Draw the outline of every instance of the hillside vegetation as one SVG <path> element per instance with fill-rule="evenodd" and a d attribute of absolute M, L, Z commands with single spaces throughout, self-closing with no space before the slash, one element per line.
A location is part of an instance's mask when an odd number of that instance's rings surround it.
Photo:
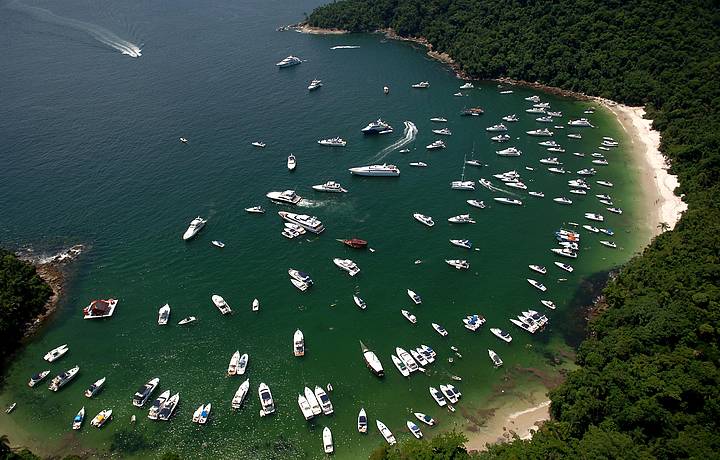
<path fill-rule="evenodd" d="M 425 36 L 436 51 L 449 53 L 466 73 L 476 78 L 507 77 L 546 84 L 635 105 L 645 105 L 662 137 L 661 149 L 682 183 L 677 193 L 683 193 L 689 208 L 675 229 L 656 238 L 643 254 L 631 261 L 605 290 L 609 308 L 589 325 L 590 334 L 580 347 L 577 359 L 580 368 L 570 374 L 566 382 L 550 394 L 552 420 L 530 441 L 517 440 L 480 454 L 480 458 L 716 458 L 720 449 L 720 371 L 720 205 L 720 7 L 716 1 L 615 1 L 567 0 L 545 1 L 419 0 L 343 0 L 316 9 L 307 19 L 311 26 L 344 28 L 353 31 L 370 31 L 390 27 L 403 36 Z M 372 458 L 432 458 L 441 455 L 428 443 L 409 442 L 397 448 L 380 448 Z M 466 458 L 468 453 L 443 447 L 442 458 Z M 460 444 L 462 436 L 447 438 Z"/>

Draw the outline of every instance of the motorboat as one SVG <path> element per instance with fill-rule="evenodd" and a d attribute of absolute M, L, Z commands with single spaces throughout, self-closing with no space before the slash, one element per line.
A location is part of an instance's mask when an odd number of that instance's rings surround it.
<path fill-rule="evenodd" d="M 442 149 L 446 148 L 446 147 L 445 143 L 441 140 L 437 140 L 426 146 L 426 149 L 431 150 L 438 149 Z"/>
<path fill-rule="evenodd" d="M 574 139 L 582 139 L 582 135 L 577 133 L 570 133 L 566 136 L 569 138 Z"/>
<path fill-rule="evenodd" d="M 228 376 L 232 376 L 237 374 L 238 362 L 239 364 L 240 357 L 240 353 L 238 349 L 232 356 L 228 366 L 227 373 Z"/>
<path fill-rule="evenodd" d="M 512 115 L 509 115 L 502 117 L 502 120 L 506 122 L 518 122 L 519 120 L 519 118 L 514 114 L 510 114 Z"/>
<path fill-rule="evenodd" d="M 547 169 L 549 170 L 547 171 L 558 174 L 564 174 L 567 172 L 561 167 L 559 168 L 555 167 L 551 167 Z"/>
<path fill-rule="evenodd" d="M 609 211 L 619 215 L 623 213 L 622 209 L 615 207 L 607 207 L 606 209 Z"/>
<path fill-rule="evenodd" d="M 112 409 L 105 409 L 98 413 L 91 421 L 91 425 L 101 429 L 112 417 Z"/>
<path fill-rule="evenodd" d="M 587 219 L 600 222 L 604 221 L 604 217 L 601 215 L 594 213 L 585 213 L 584 215 Z"/>
<path fill-rule="evenodd" d="M 83 406 L 73 419 L 72 428 L 74 430 L 80 430 L 85 417 L 85 407 Z"/>
<path fill-rule="evenodd" d="M 396 347 L 395 351 L 399 359 L 403 362 L 407 369 L 411 373 L 417 371 L 420 369 L 417 362 L 415 360 L 407 351 L 400 347 Z"/>
<path fill-rule="evenodd" d="M 363 249 L 367 247 L 368 243 L 367 241 L 360 239 L 356 238 L 353 238 L 349 239 L 338 239 L 337 241 L 341 242 L 347 246 L 357 249 Z"/>
<path fill-rule="evenodd" d="M 527 190 L 527 186 L 523 183 L 518 181 L 516 182 L 506 182 L 505 185 L 509 187 L 523 190 Z"/>
<path fill-rule="evenodd" d="M 447 330 L 443 328 L 443 327 L 436 323 L 431 323 L 432 328 L 440 335 L 443 336 L 447 336 L 448 334 Z"/>
<path fill-rule="evenodd" d="M 469 82 L 465 82 L 464 84 L 460 86 L 460 89 L 473 89 L 474 87 L 474 85 L 473 84 Z"/>
<path fill-rule="evenodd" d="M 601 185 L 607 187 L 613 187 L 613 183 L 609 182 L 610 181 L 599 180 L 595 182 L 599 185 Z"/>
<path fill-rule="evenodd" d="M 441 391 L 447 400 L 452 404 L 456 404 L 461 396 L 461 394 L 453 385 L 449 384 L 445 385 L 441 384 L 439 387 Z"/>
<path fill-rule="evenodd" d="M 207 220 L 199 216 L 192 220 L 182 237 L 185 241 L 189 240 L 196 236 L 199 231 L 205 226 Z"/>
<path fill-rule="evenodd" d="M 421 82 L 414 84 L 411 85 L 412 88 L 421 89 L 428 88 L 430 85 L 428 81 L 421 81 Z"/>
<path fill-rule="evenodd" d="M 451 189 L 456 190 L 467 190 L 471 191 L 475 190 L 475 188 L 474 181 L 466 181 L 460 180 L 462 181 L 452 181 L 451 184 Z"/>
<path fill-rule="evenodd" d="M 315 89 L 320 89 L 323 85 L 322 80 L 318 79 L 313 79 L 307 88 L 310 91 L 317 90 Z"/>
<path fill-rule="evenodd" d="M 450 243 L 455 246 L 464 248 L 469 249 L 473 248 L 472 247 L 472 243 L 470 240 L 464 239 L 449 239 Z"/>
<path fill-rule="evenodd" d="M 409 166 L 418 167 L 426 167 L 428 166 L 427 163 L 423 162 L 413 162 L 409 163 Z"/>
<path fill-rule="evenodd" d="M 359 268 L 351 259 L 346 259 L 334 258 L 333 261 L 336 266 L 345 271 L 351 276 L 354 276 L 360 272 Z"/>
<path fill-rule="evenodd" d="M 389 124 L 385 122 L 381 119 L 369 123 L 366 127 L 361 130 L 364 134 L 387 134 L 393 132 L 393 128 Z"/>
<path fill-rule="evenodd" d="M 210 414 L 212 408 L 212 404 L 211 403 L 207 403 L 202 409 L 199 415 L 197 423 L 202 425 L 206 424 Z"/>
<path fill-rule="evenodd" d="M 491 328 L 490 330 L 493 335 L 506 342 L 509 343 L 513 340 L 510 334 L 498 328 Z"/>
<path fill-rule="evenodd" d="M 566 248 L 552 248 L 551 251 L 558 255 L 565 257 L 576 259 L 578 254 L 574 251 Z"/>
<path fill-rule="evenodd" d="M 244 375 L 247 369 L 249 362 L 249 355 L 246 353 L 241 356 L 240 357 L 238 361 L 236 371 L 236 375 Z"/>
<path fill-rule="evenodd" d="M 42 381 L 50 374 L 50 370 L 45 370 L 41 372 L 33 375 L 28 382 L 28 387 L 33 387 Z"/>
<path fill-rule="evenodd" d="M 422 439 L 423 435 L 420 429 L 415 423 L 411 421 L 407 421 L 406 424 L 411 433 L 418 439 Z"/>
<path fill-rule="evenodd" d="M 522 151 L 514 147 L 509 148 L 497 151 L 496 152 L 497 156 L 512 157 L 516 157 L 521 156 L 522 152 Z"/>
<path fill-rule="evenodd" d="M 282 219 L 288 222 L 296 224 L 315 234 L 319 234 L 323 232 L 325 228 L 321 221 L 316 217 L 303 214 L 298 214 L 285 211 L 279 211 L 278 214 Z"/>
<path fill-rule="evenodd" d="M 304 336 L 301 330 L 297 329 L 294 334 L 293 341 L 293 350 L 294 356 L 299 357 L 304 356 L 305 353 Z"/>
<path fill-rule="evenodd" d="M 61 373 L 54 377 L 51 382 L 48 388 L 52 391 L 56 392 L 67 384 L 76 376 L 79 371 L 79 366 L 76 366 Z"/>
<path fill-rule="evenodd" d="M 259 141 L 255 141 L 250 143 L 252 144 L 250 145 L 260 148 L 264 148 L 266 147 L 266 143 Z"/>
<path fill-rule="evenodd" d="M 533 191 L 529 191 L 528 193 L 529 195 L 541 198 L 544 198 L 545 194 L 543 192 Z"/>
<path fill-rule="evenodd" d="M 525 110 L 526 113 L 535 114 L 544 114 L 546 111 L 546 109 L 542 107 L 533 107 Z"/>
<path fill-rule="evenodd" d="M 485 317 L 475 314 L 469 315 L 462 319 L 465 328 L 469 330 L 474 332 L 478 330 L 486 321 Z"/>
<path fill-rule="evenodd" d="M 483 164 L 480 160 L 474 159 L 470 159 L 472 160 L 465 160 L 464 164 L 476 167 L 482 167 L 483 165 Z"/>
<path fill-rule="evenodd" d="M 543 116 L 535 119 L 535 121 L 540 122 L 547 123 L 551 123 L 553 122 L 553 118 L 550 116 Z"/>
<path fill-rule="evenodd" d="M 348 191 L 342 187 L 339 183 L 332 181 L 325 182 L 327 183 L 317 185 L 313 185 L 312 188 L 317 191 L 325 192 L 338 193 L 345 193 Z"/>
<path fill-rule="evenodd" d="M 234 396 L 231 402 L 231 407 L 234 409 L 239 409 L 241 406 L 249 390 L 249 379 L 246 379 L 239 387 Z"/>
<path fill-rule="evenodd" d="M 322 437 L 323 441 L 323 449 L 325 454 L 333 454 L 334 450 L 333 440 L 331 431 L 329 427 L 323 427 L 323 433 Z"/>
<path fill-rule="evenodd" d="M 291 278 L 290 280 L 293 285 L 299 290 L 303 292 L 305 292 L 310 286 L 310 285 L 304 282 L 300 281 Z"/>
<path fill-rule="evenodd" d="M 359 433 L 367 433 L 368 423 L 366 412 L 364 408 L 361 408 L 358 414 L 357 423 L 357 428 Z"/>
<path fill-rule="evenodd" d="M 547 148 L 548 153 L 549 152 L 558 153 L 564 153 L 567 151 L 563 148 L 559 147 L 549 147 L 551 148 Z"/>
<path fill-rule="evenodd" d="M 263 206 L 256 206 L 252 207 L 244 208 L 245 211 L 249 213 L 264 214 L 265 212 L 264 208 L 261 207 Z"/>
<path fill-rule="evenodd" d="M 547 290 L 546 286 L 539 282 L 533 279 L 527 279 L 528 283 L 534 287 L 542 292 L 544 292 Z"/>
<path fill-rule="evenodd" d="M 550 107 L 550 103 L 548 102 L 538 102 L 533 104 L 533 107 L 547 109 Z"/>
<path fill-rule="evenodd" d="M 604 228 L 600 228 L 600 232 L 601 232 L 609 236 L 613 236 L 614 235 L 614 231 L 610 229 Z"/>
<path fill-rule="evenodd" d="M 600 232 L 599 228 L 589 225 L 586 224 L 581 227 L 584 228 L 584 229 L 594 233 L 598 233 Z"/>
<path fill-rule="evenodd" d="M 135 407 L 142 407 L 146 402 L 159 384 L 160 380 L 159 378 L 153 378 L 137 390 L 133 397 L 133 401 L 132 402 Z"/>
<path fill-rule="evenodd" d="M 541 304 L 548 308 L 552 310 L 556 310 L 556 306 L 554 302 L 550 300 L 540 300 Z"/>
<path fill-rule="evenodd" d="M 225 244 L 221 241 L 217 240 L 213 240 L 212 242 L 211 240 L 211 244 L 219 248 L 224 248 L 225 246 Z"/>
<path fill-rule="evenodd" d="M 581 118 L 579 119 L 573 120 L 569 120 L 567 124 L 570 126 L 577 127 L 594 127 L 587 118 Z"/>
<path fill-rule="evenodd" d="M 613 248 L 617 248 L 617 246 L 615 242 L 604 240 L 600 240 L 599 243 L 607 247 Z"/>
<path fill-rule="evenodd" d="M 420 295 L 419 295 L 415 292 L 409 289 L 407 289 L 407 294 L 413 302 L 417 305 L 418 305 L 422 303 L 422 299 Z"/>
<path fill-rule="evenodd" d="M 377 357 L 375 353 L 365 346 L 362 342 L 360 342 L 364 360 L 369 370 L 374 374 L 379 377 L 384 377 L 384 370 L 381 362 Z"/>
<path fill-rule="evenodd" d="M 471 206 L 478 208 L 485 208 L 485 205 L 483 201 L 474 200 L 470 199 L 472 200 L 466 200 L 466 203 L 470 205 Z"/>
<path fill-rule="evenodd" d="M 415 315 L 411 314 L 409 311 L 405 310 L 401 310 L 401 313 L 410 323 L 415 324 L 417 323 L 417 319 Z"/>
<path fill-rule="evenodd" d="M 322 411 L 324 415 L 331 415 L 333 412 L 333 406 L 326 392 L 319 386 L 315 386 L 314 392 L 315 396 L 321 407 Z"/>
<path fill-rule="evenodd" d="M 389 94 L 390 90 L 388 86 L 384 86 L 383 89 L 384 94 L 387 95 Z"/>
<path fill-rule="evenodd" d="M 431 120 L 429 121 L 433 122 L 442 123 L 446 123 L 448 120 L 446 118 L 442 117 L 434 117 L 429 119 Z"/>
<path fill-rule="evenodd" d="M 179 403 L 180 397 L 179 393 L 176 393 L 168 399 L 162 406 L 158 414 L 158 420 L 166 421 L 170 419 L 172 416 Z"/>
<path fill-rule="evenodd" d="M 170 390 L 166 390 L 166 391 L 160 394 L 154 401 L 149 410 L 148 414 L 148 418 L 153 420 L 157 420 L 160 411 L 164 405 L 166 401 L 170 398 L 171 393 Z"/>
<path fill-rule="evenodd" d="M 431 396 L 440 407 L 446 406 L 447 402 L 442 394 L 437 388 L 433 387 L 429 387 L 429 391 Z"/>
<path fill-rule="evenodd" d="M 362 310 L 366 309 L 368 307 L 367 306 L 364 300 L 357 295 L 353 295 L 353 300 L 356 305 Z"/>
<path fill-rule="evenodd" d="M 68 344 L 64 344 L 51 350 L 45 354 L 43 359 L 48 362 L 52 363 L 66 354 L 69 350 Z"/>
<path fill-rule="evenodd" d="M 91 398 L 95 396 L 101 389 L 106 381 L 106 377 L 102 377 L 104 378 L 99 379 L 87 388 L 84 394 L 87 398 Z"/>
<path fill-rule="evenodd" d="M 453 216 L 449 218 L 448 217 L 448 222 L 456 224 L 475 224 L 476 222 L 475 220 L 471 218 L 469 214 L 460 214 L 462 215 Z"/>
<path fill-rule="evenodd" d="M 379 420 L 376 420 L 376 425 L 378 430 L 383 437 L 389 445 L 395 445 L 397 442 L 392 432 L 388 429 L 386 425 Z"/>
<path fill-rule="evenodd" d="M 418 420 L 424 423 L 429 426 L 432 426 L 436 425 L 436 421 L 431 417 L 430 416 L 423 413 L 417 412 L 414 413 L 414 415 Z"/>
<path fill-rule="evenodd" d="M 390 177 L 396 177 L 400 175 L 400 171 L 398 167 L 394 165 L 382 164 L 383 165 L 376 164 L 372 165 L 364 166 L 359 167 L 349 168 L 351 174 L 360 176 L 383 177 L 389 176 Z"/>
<path fill-rule="evenodd" d="M 168 322 L 170 315 L 171 308 L 170 308 L 169 304 L 166 304 L 160 308 L 158 314 L 158 325 L 166 325 Z"/>
<path fill-rule="evenodd" d="M 273 398 L 270 390 L 267 384 L 261 383 L 258 389 L 258 394 L 260 402 L 262 407 L 261 412 L 261 416 L 269 415 L 275 412 L 275 408 Z"/>
<path fill-rule="evenodd" d="M 490 349 L 488 349 L 488 353 L 491 360 L 496 368 L 503 366 L 503 362 L 499 355 L 494 351 Z"/>
<path fill-rule="evenodd" d="M 416 349 L 409 348 L 409 354 L 410 352 L 412 358 L 421 366 L 425 366 L 429 363 L 428 362 L 425 358 L 424 354 Z"/>
<path fill-rule="evenodd" d="M 551 137 L 554 133 L 546 128 L 544 129 L 539 129 L 528 131 L 525 133 L 531 136 L 547 137 Z"/>
<path fill-rule="evenodd" d="M 314 415 L 319 415 L 322 413 L 322 409 L 320 405 L 314 392 L 310 388 L 306 386 L 304 389 L 304 396 L 307 400 L 313 414 Z"/>
<path fill-rule="evenodd" d="M 294 154 L 290 154 L 287 159 L 287 167 L 289 171 L 292 171 L 296 169 L 297 163 L 296 156 L 295 158 Z"/>
<path fill-rule="evenodd" d="M 299 58 L 291 55 L 283 59 L 277 63 L 276 64 L 277 67 L 282 68 L 294 66 L 302 63 L 302 60 Z"/>
<path fill-rule="evenodd" d="M 514 199 L 503 197 L 495 197 L 494 200 L 501 203 L 505 204 L 521 206 L 523 204 L 521 200 Z"/>
<path fill-rule="evenodd" d="M 475 108 L 470 108 L 461 110 L 460 115 L 463 116 L 478 116 L 482 115 L 484 112 L 483 108 L 477 107 L 473 107 Z"/>
<path fill-rule="evenodd" d="M 547 271 L 546 267 L 532 264 L 527 267 L 531 268 L 529 269 L 544 275 L 548 272 Z"/>
<path fill-rule="evenodd" d="M 505 132 L 509 129 L 503 124 L 497 124 L 486 128 L 486 131 L 491 132 Z"/>
<path fill-rule="evenodd" d="M 465 270 L 469 269 L 470 265 L 469 264 L 466 260 L 454 259 L 448 259 L 444 261 L 452 267 L 453 267 L 459 270 L 463 269 Z"/>
<path fill-rule="evenodd" d="M 113 315 L 118 302 L 118 299 L 109 299 L 105 300 L 93 300 L 88 306 L 83 309 L 83 319 L 89 320 L 90 319 L 98 319 L 111 317 Z"/>
<path fill-rule="evenodd" d="M 233 313 L 230 307 L 224 299 L 224 298 L 219 295 L 211 295 L 211 299 L 213 303 L 223 315 Z"/>
<path fill-rule="evenodd" d="M 443 129 L 436 129 L 432 130 L 433 133 L 439 135 L 452 135 L 452 133 L 450 129 L 446 128 L 441 128 Z"/>
<path fill-rule="evenodd" d="M 308 401 L 304 396 L 299 394 L 298 397 L 298 405 L 305 420 L 309 420 L 313 418 L 315 414 L 314 414 Z"/>
<path fill-rule="evenodd" d="M 510 140 L 511 138 L 509 135 L 505 134 L 500 134 L 502 135 L 497 135 L 490 138 L 492 141 L 500 143 L 506 142 Z"/>
<path fill-rule="evenodd" d="M 344 147 L 347 145 L 347 141 L 339 137 L 335 137 L 333 138 L 323 139 L 318 141 L 318 144 L 325 146 L 336 147 Z"/>
<path fill-rule="evenodd" d="M 573 267 L 567 264 L 561 262 L 555 261 L 554 264 L 558 267 L 568 272 L 572 272 L 574 269 Z"/>
<path fill-rule="evenodd" d="M 181 143 L 186 144 L 188 143 L 188 139 L 184 138 L 185 137 L 180 137 L 179 140 Z"/>
<path fill-rule="evenodd" d="M 524 98 L 527 102 L 528 101 L 535 103 L 539 103 L 540 101 L 540 97 L 536 95 L 532 95 L 534 96 L 531 96 Z"/>
<path fill-rule="evenodd" d="M 572 189 L 568 191 L 570 193 L 578 195 L 586 195 L 587 193 L 588 192 L 584 189 Z"/>
<path fill-rule="evenodd" d="M 595 159 L 591 161 L 593 164 L 600 165 L 607 165 L 610 163 L 605 159 Z"/>
<path fill-rule="evenodd" d="M 578 174 L 582 176 L 592 176 L 596 174 L 598 172 L 593 168 L 584 168 L 582 169 L 577 171 L 577 175 Z"/>
<path fill-rule="evenodd" d="M 556 147 L 560 147 L 560 144 L 556 141 L 552 139 L 548 139 L 550 140 L 546 140 L 538 142 L 538 145 L 548 148 Z"/>
<path fill-rule="evenodd" d="M 188 316 L 190 317 L 187 317 L 178 322 L 178 325 L 183 325 L 191 323 L 195 321 L 196 321 L 196 317 L 192 316 Z"/>
<path fill-rule="evenodd" d="M 417 221 L 429 227 L 430 227 L 434 226 L 434 222 L 432 218 L 432 217 L 424 215 L 420 213 L 414 213 L 413 216 Z"/>

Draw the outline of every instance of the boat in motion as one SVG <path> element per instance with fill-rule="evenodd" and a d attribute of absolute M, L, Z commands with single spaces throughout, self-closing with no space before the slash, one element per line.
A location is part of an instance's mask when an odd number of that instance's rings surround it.
<path fill-rule="evenodd" d="M 272 191 L 267 193 L 266 196 L 268 198 L 272 201 L 279 204 L 283 204 L 296 205 L 302 200 L 301 196 L 297 195 L 294 190 L 286 190 L 284 191 Z"/>
<path fill-rule="evenodd" d="M 365 310 L 367 307 L 366 302 L 361 298 L 357 295 L 353 295 L 353 300 L 356 305 L 362 310 Z"/>
<path fill-rule="evenodd" d="M 83 319 L 98 319 L 111 317 L 113 315 L 118 302 L 118 299 L 109 299 L 105 300 L 93 300 L 88 306 L 83 309 Z"/>
<path fill-rule="evenodd" d="M 142 407 L 147 401 L 151 395 L 155 390 L 159 384 L 160 380 L 158 377 L 152 379 L 145 384 L 137 390 L 133 397 L 133 401 L 132 402 L 135 407 Z"/>
<path fill-rule="evenodd" d="M 199 216 L 192 220 L 189 226 L 183 235 L 182 239 L 186 241 L 195 237 L 200 230 L 205 226 L 207 220 L 203 219 L 203 218 Z"/>
<path fill-rule="evenodd" d="M 317 185 L 313 185 L 312 188 L 317 191 L 323 192 L 338 193 L 347 193 L 347 190 L 338 183 L 334 181 L 329 181 L 325 183 Z"/>
<path fill-rule="evenodd" d="M 318 234 L 322 233 L 325 229 L 325 228 L 321 221 L 316 217 L 302 214 L 298 214 L 285 211 L 279 211 L 278 214 L 280 217 L 288 222 L 296 224 L 313 233 Z"/>
<path fill-rule="evenodd" d="M 383 165 L 375 164 L 371 165 L 349 168 L 350 174 L 361 176 L 382 177 L 387 176 L 391 177 L 395 177 L 400 175 L 400 171 L 398 167 L 394 165 L 382 164 Z"/>
<path fill-rule="evenodd" d="M 429 87 L 430 85 L 428 81 L 421 81 L 421 82 L 414 84 L 411 85 L 412 88 L 420 89 L 424 89 Z"/>

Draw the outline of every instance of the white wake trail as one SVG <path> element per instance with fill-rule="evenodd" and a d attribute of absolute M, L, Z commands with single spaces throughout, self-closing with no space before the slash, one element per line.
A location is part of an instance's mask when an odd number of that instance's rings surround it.
<path fill-rule="evenodd" d="M 418 132 L 416 125 L 410 121 L 405 121 L 404 137 L 387 147 L 380 151 L 371 161 L 379 161 L 383 159 L 392 152 L 405 146 L 414 141 Z"/>
<path fill-rule="evenodd" d="M 112 32 L 100 26 L 78 20 L 57 15 L 46 9 L 26 5 L 16 1 L 9 4 L 9 6 L 18 11 L 24 12 L 41 21 L 68 27 L 87 33 L 96 40 L 120 52 L 125 55 L 135 58 L 142 56 L 141 50 L 139 46 L 129 41 L 122 39 Z"/>

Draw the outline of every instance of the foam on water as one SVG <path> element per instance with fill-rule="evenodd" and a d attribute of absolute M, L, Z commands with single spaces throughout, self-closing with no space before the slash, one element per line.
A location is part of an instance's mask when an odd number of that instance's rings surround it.
<path fill-rule="evenodd" d="M 417 135 L 418 131 L 417 127 L 413 122 L 409 121 L 405 121 L 404 137 L 387 147 L 383 149 L 374 157 L 372 161 L 379 161 L 385 158 L 388 154 L 409 144 L 414 141 Z"/>

